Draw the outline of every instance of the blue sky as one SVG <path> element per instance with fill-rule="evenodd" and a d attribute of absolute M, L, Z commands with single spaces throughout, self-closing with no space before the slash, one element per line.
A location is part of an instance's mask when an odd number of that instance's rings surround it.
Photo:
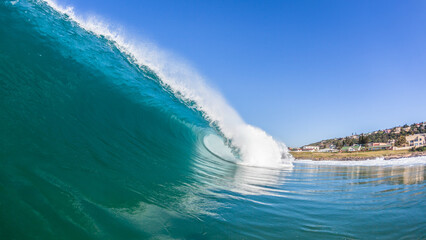
<path fill-rule="evenodd" d="M 129 33 L 148 39 L 161 47 L 187 60 L 206 78 L 210 85 L 218 89 L 247 122 L 263 129 L 289 146 L 299 146 L 327 138 L 338 137 L 416 122 L 426 121 L 426 1 L 395 1 L 391 0 L 363 1 L 318 0 L 306 1 L 186 1 L 92 0 L 57 0 L 63 5 L 72 5 L 79 14 L 101 16 L 108 21 L 123 26 Z"/>

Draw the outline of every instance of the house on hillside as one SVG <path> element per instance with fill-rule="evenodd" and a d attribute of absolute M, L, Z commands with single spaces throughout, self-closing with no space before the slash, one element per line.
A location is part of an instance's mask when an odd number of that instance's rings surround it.
<path fill-rule="evenodd" d="M 312 146 L 306 145 L 308 146 L 303 146 L 302 150 L 305 151 L 313 152 L 318 151 L 319 151 L 319 146 Z"/>
<path fill-rule="evenodd" d="M 396 140 L 394 139 L 389 139 L 387 142 L 387 144 L 389 144 L 393 146 L 394 145 L 395 145 Z"/>
<path fill-rule="evenodd" d="M 393 129 L 396 134 L 400 133 L 401 131 L 401 127 L 397 127 Z"/>
<path fill-rule="evenodd" d="M 407 132 L 411 130 L 411 127 L 409 126 L 401 129 L 406 132 Z"/>
<path fill-rule="evenodd" d="M 425 146 L 426 144 L 426 134 L 416 134 L 412 135 L 406 136 L 406 139 L 408 143 L 408 146 L 412 147 L 416 147 Z"/>
<path fill-rule="evenodd" d="M 345 146 L 341 148 L 341 152 L 352 152 L 359 151 L 363 148 L 359 145 L 355 145 L 351 146 Z"/>
<path fill-rule="evenodd" d="M 325 149 L 320 149 L 319 152 L 338 152 L 338 150 L 334 148 L 323 148 Z"/>
<path fill-rule="evenodd" d="M 367 145 L 366 149 L 371 151 L 380 150 L 391 150 L 393 146 L 391 145 L 393 144 L 385 143 L 371 143 Z"/>

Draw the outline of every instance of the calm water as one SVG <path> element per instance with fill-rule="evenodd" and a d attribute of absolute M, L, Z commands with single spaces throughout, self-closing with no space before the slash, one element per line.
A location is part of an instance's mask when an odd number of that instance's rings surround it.
<path fill-rule="evenodd" d="M 41 1 L 0 1 L 0 239 L 425 239 L 426 221 L 425 158 L 405 159 L 396 161 L 338 162 L 296 161 L 286 167 L 274 169 L 250 167 L 235 163 L 231 150 L 225 146 L 220 129 L 190 102 L 184 101 L 166 86 L 152 69 L 136 64 L 131 56 L 122 53 L 111 40 L 84 30 L 67 16 L 60 14 Z"/>

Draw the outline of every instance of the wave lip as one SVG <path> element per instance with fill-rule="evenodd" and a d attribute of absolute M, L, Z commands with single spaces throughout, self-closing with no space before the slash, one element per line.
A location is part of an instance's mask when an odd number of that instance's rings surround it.
<path fill-rule="evenodd" d="M 169 54 L 159 49 L 152 44 L 143 43 L 139 41 L 129 41 L 129 38 L 110 29 L 108 25 L 101 21 L 93 17 L 86 19 L 77 15 L 74 11 L 72 7 L 65 7 L 61 6 L 52 0 L 42 0 L 55 10 L 60 13 L 67 16 L 81 27 L 95 35 L 105 37 L 114 43 L 120 51 L 131 57 L 134 62 L 141 67 L 147 67 L 153 71 L 159 78 L 162 84 L 171 89 L 175 95 L 187 103 L 196 103 L 194 107 L 198 110 L 204 113 L 205 117 L 228 141 L 229 147 L 236 147 L 242 160 L 242 164 L 253 166 L 262 166 L 271 167 L 285 165 L 291 165 L 292 160 L 289 156 L 287 147 L 282 143 L 278 142 L 262 130 L 246 123 L 239 115 L 226 101 L 221 95 L 206 84 L 204 80 L 196 71 L 180 60 L 179 61 Z"/>

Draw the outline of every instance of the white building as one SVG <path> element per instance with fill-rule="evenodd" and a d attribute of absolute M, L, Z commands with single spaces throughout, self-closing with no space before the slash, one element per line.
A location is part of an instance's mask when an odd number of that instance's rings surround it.
<path fill-rule="evenodd" d="M 319 151 L 319 146 L 303 146 L 303 151 L 309 151 L 313 152 L 315 151 Z"/>
<path fill-rule="evenodd" d="M 412 147 L 416 147 L 425 146 L 426 144 L 426 134 L 416 134 L 412 135 L 406 136 L 406 140 L 408 144 L 408 146 Z"/>
<path fill-rule="evenodd" d="M 325 149 L 320 149 L 319 152 L 338 152 L 338 150 L 333 148 L 323 148 Z"/>

